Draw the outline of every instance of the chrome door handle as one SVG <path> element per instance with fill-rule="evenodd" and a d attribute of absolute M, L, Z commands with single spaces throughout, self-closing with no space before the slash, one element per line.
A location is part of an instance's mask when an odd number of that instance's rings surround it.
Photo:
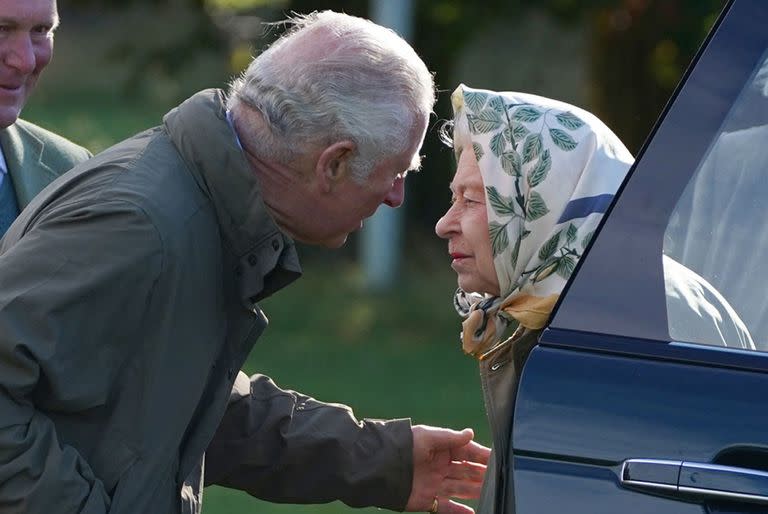
<path fill-rule="evenodd" d="M 678 483 L 682 461 L 661 460 L 649 459 L 630 459 L 623 462 L 620 474 L 620 481 L 622 485 L 653 491 L 668 493 L 678 491 Z"/>
<path fill-rule="evenodd" d="M 688 500 L 718 500 L 768 504 L 768 472 L 738 467 L 692 462 L 648 459 L 629 459 L 623 463 L 620 474 L 620 482 L 624 486 Z"/>
<path fill-rule="evenodd" d="M 768 504 L 768 472 L 737 467 L 688 462 L 683 462 L 681 469 L 679 481 L 679 490 L 684 493 L 700 495 L 715 499 L 745 501 L 752 503 L 759 503 Z"/>

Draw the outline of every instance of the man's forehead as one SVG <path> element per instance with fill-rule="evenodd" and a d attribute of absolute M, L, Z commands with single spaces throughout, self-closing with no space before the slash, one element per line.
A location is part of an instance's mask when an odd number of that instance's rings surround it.
<path fill-rule="evenodd" d="M 28 21 L 34 23 L 56 23 L 58 19 L 57 5 L 56 0 L 0 0 L 0 20 L 7 20 Z"/>

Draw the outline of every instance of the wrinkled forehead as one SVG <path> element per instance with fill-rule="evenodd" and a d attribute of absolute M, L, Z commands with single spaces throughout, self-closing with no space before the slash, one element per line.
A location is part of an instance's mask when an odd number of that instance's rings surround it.
<path fill-rule="evenodd" d="M 43 23 L 55 25 L 58 21 L 57 5 L 55 0 L 0 0 L 0 19 L 11 21 L 37 23 Z"/>

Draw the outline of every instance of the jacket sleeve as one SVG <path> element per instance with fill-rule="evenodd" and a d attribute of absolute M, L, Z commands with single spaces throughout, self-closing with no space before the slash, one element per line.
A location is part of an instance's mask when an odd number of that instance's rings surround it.
<path fill-rule="evenodd" d="M 39 222 L 19 240 L 5 238 L 0 256 L 0 512 L 34 514 L 107 513 L 110 503 L 108 489 L 89 463 L 72 443 L 73 433 L 65 438 L 52 419 L 81 416 L 85 425 L 88 412 L 106 403 L 114 387 L 120 364 L 120 354 L 106 342 L 111 331 L 128 330 L 132 323 L 140 323 L 138 308 L 127 302 L 151 288 L 153 272 L 158 266 L 156 234 L 147 222 L 139 222 L 133 207 L 115 206 L 101 211 L 96 207 L 69 210 Z"/>
<path fill-rule="evenodd" d="M 280 389 L 271 379 L 262 375 L 247 376 L 241 371 L 235 382 L 227 411 L 206 453 L 205 470 L 206 485 L 215 484 L 243 490 L 258 498 L 274 502 L 307 503 L 321 503 L 340 500 L 352 507 L 374 506 L 403 511 L 410 493 L 412 478 L 412 434 L 409 420 L 357 420 L 350 408 L 344 405 L 323 403 L 293 391 Z"/>

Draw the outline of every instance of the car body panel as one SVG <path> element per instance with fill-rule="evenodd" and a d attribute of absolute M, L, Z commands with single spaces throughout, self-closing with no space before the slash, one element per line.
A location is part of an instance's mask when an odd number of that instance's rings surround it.
<path fill-rule="evenodd" d="M 757 0 L 730 1 L 642 151 L 592 245 L 561 298 L 552 319 L 523 368 L 514 416 L 511 455 L 514 471 L 515 509 L 517 514 L 578 513 L 662 514 L 768 512 L 768 435 L 768 353 L 675 341 L 669 335 L 662 256 L 665 231 L 676 204 L 733 108 L 734 103 L 768 50 L 768 2 Z M 679 463 L 678 484 L 638 486 L 629 480 L 628 461 L 649 462 L 649 476 L 670 477 L 668 463 Z M 696 480 L 724 490 L 696 489 Z M 768 230 L 768 224 L 756 219 L 758 230 Z"/>

